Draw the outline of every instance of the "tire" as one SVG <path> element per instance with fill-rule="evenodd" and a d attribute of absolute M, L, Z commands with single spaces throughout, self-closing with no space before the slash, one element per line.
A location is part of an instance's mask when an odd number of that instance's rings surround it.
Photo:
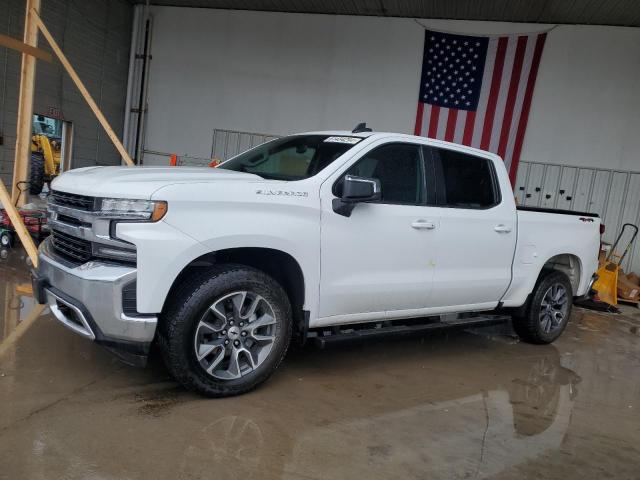
<path fill-rule="evenodd" d="M 33 152 L 31 155 L 31 160 L 29 184 L 29 193 L 32 195 L 39 195 L 43 189 L 45 181 L 45 163 L 43 154 L 38 152 Z"/>
<path fill-rule="evenodd" d="M 158 342 L 165 363 L 172 376 L 186 388 L 210 397 L 221 397 L 242 394 L 255 388 L 270 377 L 280 364 L 287 351 L 292 335 L 292 311 L 287 295 L 275 280 L 259 270 L 242 265 L 226 264 L 209 269 L 186 280 L 173 295 L 160 317 Z"/>
<path fill-rule="evenodd" d="M 12 246 L 13 241 L 11 233 L 7 232 L 3 232 L 0 236 L 0 247 L 7 249 L 11 248 Z"/>
<path fill-rule="evenodd" d="M 559 337 L 566 327 L 570 316 L 573 298 L 573 294 L 571 284 L 568 278 L 564 273 L 557 271 L 552 271 L 542 275 L 536 284 L 528 305 L 523 316 L 519 317 L 513 317 L 512 324 L 515 331 L 523 341 L 535 344 L 550 344 Z"/>

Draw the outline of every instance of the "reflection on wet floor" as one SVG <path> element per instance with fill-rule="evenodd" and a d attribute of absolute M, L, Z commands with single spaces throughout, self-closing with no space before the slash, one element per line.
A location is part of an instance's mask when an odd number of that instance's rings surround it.
<path fill-rule="evenodd" d="M 25 327 L 33 307 L 24 260 L 16 249 L 0 267 L 0 301 L 2 305 L 0 361 L 0 478 L 243 478 L 288 478 L 292 479 L 385 478 L 639 478 L 640 450 L 640 348 L 638 334 L 640 319 L 633 310 L 620 317 L 575 310 L 569 328 L 555 345 L 537 346 L 518 343 L 508 327 L 479 328 L 472 331 L 336 346 L 325 349 L 295 348 L 271 380 L 255 392 L 236 398 L 208 400 L 183 390 L 170 379 L 160 361 L 153 359 L 145 370 L 124 366 L 102 349 L 64 329 L 46 311 Z"/>
<path fill-rule="evenodd" d="M 33 298 L 32 288 L 28 274 L 28 268 L 25 262 L 27 257 L 22 249 L 1 249 L 0 260 L 0 304 L 2 308 L 2 316 L 0 316 L 0 341 L 9 335 L 18 325 L 21 321 L 28 317 L 36 303 Z"/>

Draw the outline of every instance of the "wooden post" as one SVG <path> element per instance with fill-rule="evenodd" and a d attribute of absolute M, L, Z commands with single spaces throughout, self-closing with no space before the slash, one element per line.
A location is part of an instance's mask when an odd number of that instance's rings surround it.
<path fill-rule="evenodd" d="M 32 10 L 32 14 L 38 27 L 71 78 L 107 134 L 125 162 L 129 167 L 135 164 L 118 137 L 111 127 L 99 108 L 64 54 L 36 11 Z"/>
<path fill-rule="evenodd" d="M 21 78 L 19 96 L 16 139 L 12 192 L 12 204 L 23 205 L 26 199 L 26 194 L 20 194 L 17 187 L 18 183 L 26 181 L 30 161 L 31 151 L 32 124 L 36 58 L 30 54 L 22 53 Z M 33 47 L 37 46 L 38 29 L 35 19 L 40 9 L 40 0 L 26 0 L 24 43 Z"/>
<path fill-rule="evenodd" d="M 20 216 L 17 209 L 12 202 L 9 193 L 1 180 L 0 182 L 0 202 L 7 213 L 8 214 L 13 226 L 21 241 L 34 267 L 38 267 L 38 259 L 37 248 L 21 217 Z"/>

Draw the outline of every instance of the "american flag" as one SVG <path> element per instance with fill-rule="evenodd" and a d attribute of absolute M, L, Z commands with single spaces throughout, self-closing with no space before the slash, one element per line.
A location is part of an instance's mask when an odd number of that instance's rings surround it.
<path fill-rule="evenodd" d="M 536 77 L 547 33 L 488 37 L 460 35 L 426 30 L 420 91 L 414 134 L 458 143 L 494 152 L 503 157 L 513 185 L 522 147 Z"/>

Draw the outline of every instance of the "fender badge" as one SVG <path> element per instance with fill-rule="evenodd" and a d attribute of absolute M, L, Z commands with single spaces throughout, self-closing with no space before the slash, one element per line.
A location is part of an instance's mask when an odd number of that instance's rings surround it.
<path fill-rule="evenodd" d="M 297 197 L 308 197 L 308 192 L 295 191 L 281 190 L 261 189 L 257 189 L 256 192 L 257 195 L 274 195 L 278 196 Z"/>

